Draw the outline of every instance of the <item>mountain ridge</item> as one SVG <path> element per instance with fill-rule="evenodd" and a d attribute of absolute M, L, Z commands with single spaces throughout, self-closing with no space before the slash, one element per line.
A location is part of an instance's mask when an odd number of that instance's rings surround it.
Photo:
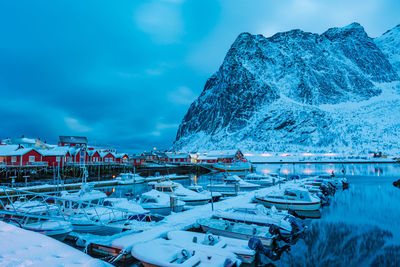
<path fill-rule="evenodd" d="M 342 28 L 331 28 L 321 34 L 309 33 L 298 29 L 275 34 L 267 38 L 261 35 L 242 33 L 234 41 L 218 71 L 207 80 L 203 91 L 197 100 L 193 102 L 179 127 L 173 149 L 191 151 L 212 149 L 239 148 L 253 151 L 324 148 L 331 150 L 333 146 L 342 149 L 372 149 L 380 147 L 393 149 L 389 141 L 400 136 L 396 131 L 385 139 L 387 133 L 384 129 L 391 129 L 397 122 L 388 122 L 383 130 L 374 123 L 366 127 L 366 132 L 370 132 L 371 136 L 355 132 L 362 131 L 362 125 L 343 117 L 346 111 L 327 111 L 320 107 L 345 103 L 355 104 L 382 95 L 384 90 L 386 94 L 398 95 L 399 74 L 386 55 L 396 43 L 394 42 L 385 50 L 380 48 L 386 43 L 382 40 L 370 38 L 359 23 L 354 23 Z M 359 114 L 359 118 L 368 121 L 364 114 L 365 110 L 361 108 L 353 113 Z M 374 126 L 380 132 L 373 133 Z M 358 118 L 347 114 L 354 120 Z M 373 117 L 380 112 L 374 111 Z M 377 138 L 384 138 L 381 143 Z"/>

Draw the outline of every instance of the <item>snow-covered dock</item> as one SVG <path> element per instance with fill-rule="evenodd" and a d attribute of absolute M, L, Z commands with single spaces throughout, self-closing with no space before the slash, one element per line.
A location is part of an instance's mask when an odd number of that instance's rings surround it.
<path fill-rule="evenodd" d="M 52 184 L 47 184 L 31 186 L 23 187 L 18 187 L 18 189 L 37 193 L 42 192 L 54 192 L 58 188 L 61 190 L 72 191 L 76 190 L 80 190 L 82 183 L 81 182 L 77 183 L 72 183 L 60 185 Z M 153 177 L 149 177 L 145 180 L 126 182 L 120 184 L 118 180 L 112 179 L 114 180 L 96 181 L 91 182 L 95 188 L 102 188 L 122 185 L 126 186 L 136 184 L 141 184 L 146 183 L 151 181 L 155 181 L 159 180 L 163 178 L 163 176 L 158 177 L 154 176 Z M 187 179 L 190 176 L 186 175 L 168 175 L 167 178 L 171 180 Z M 11 195 L 13 194 L 13 190 L 9 190 L 8 194 Z M 0 191 L 0 196 L 4 195 L 4 191 Z"/>
<path fill-rule="evenodd" d="M 0 221 L 0 239 L 3 243 L 0 247 L 0 266 L 89 266 L 111 266 L 111 265 L 98 259 L 95 259 L 82 252 L 71 247 L 54 239 L 38 233 L 22 229 L 10 224 L 5 223 Z"/>

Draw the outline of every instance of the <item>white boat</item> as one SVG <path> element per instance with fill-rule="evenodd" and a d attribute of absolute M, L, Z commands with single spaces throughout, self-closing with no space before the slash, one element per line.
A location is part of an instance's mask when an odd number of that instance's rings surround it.
<path fill-rule="evenodd" d="M 6 205 L 5 208 L 6 210 L 19 212 L 22 213 L 32 214 L 39 215 L 46 215 L 58 213 L 61 210 L 57 206 L 43 201 L 35 200 L 27 200 L 26 198 L 22 197 L 20 199 Z"/>
<path fill-rule="evenodd" d="M 252 167 L 251 163 L 248 161 L 237 161 L 239 162 L 227 163 L 218 163 L 212 164 L 213 169 L 214 169 L 221 172 L 240 172 L 251 171 Z"/>
<path fill-rule="evenodd" d="M 103 206 L 104 200 L 108 197 L 104 192 L 97 190 L 93 190 L 93 186 L 89 184 L 83 184 L 80 191 L 71 193 L 65 191 L 61 192 L 61 197 L 58 201 L 63 208 L 65 217 L 67 215 L 74 228 L 74 232 L 83 233 L 89 233 L 99 235 L 111 235 L 119 233 L 124 229 L 125 224 L 129 221 L 129 216 L 133 213 L 126 210 Z"/>
<path fill-rule="evenodd" d="M 212 197 L 213 201 L 215 202 L 219 201 L 219 200 L 222 196 L 222 194 L 217 192 L 212 192 L 212 194 L 209 190 L 205 190 L 202 186 L 198 185 L 190 185 L 192 186 L 188 186 L 187 189 L 191 190 L 197 193 L 203 194 L 207 196 Z"/>
<path fill-rule="evenodd" d="M 269 232 L 269 227 L 256 225 L 251 225 L 243 223 L 231 222 L 226 220 L 209 218 L 198 219 L 197 222 L 201 227 L 204 232 L 210 232 L 210 233 L 227 237 L 248 240 L 253 237 L 259 238 L 262 242 L 264 246 L 272 246 L 274 242 L 274 238 Z"/>
<path fill-rule="evenodd" d="M 177 196 L 179 200 L 183 201 L 188 205 L 193 206 L 202 205 L 206 204 L 211 201 L 211 197 L 210 195 L 206 195 L 194 192 L 194 191 L 184 188 L 181 184 L 171 181 L 162 181 L 160 182 L 154 182 L 148 183 L 156 190 L 165 193 L 169 195 L 173 195 Z"/>
<path fill-rule="evenodd" d="M 151 191 L 144 193 L 139 197 L 138 204 L 144 209 L 149 211 L 154 214 L 169 215 L 171 211 L 176 212 L 180 212 L 184 209 L 185 202 L 179 200 L 175 200 L 175 203 L 171 203 L 171 197 L 164 193 L 160 192 L 156 190 L 151 190 Z"/>
<path fill-rule="evenodd" d="M 237 255 L 242 262 L 247 263 L 253 263 L 255 256 L 255 251 L 249 249 L 247 241 L 243 240 L 225 237 L 209 234 L 195 232 L 185 231 L 170 231 L 167 235 L 168 239 L 177 241 L 182 244 L 193 243 L 205 245 L 214 248 L 221 248 Z"/>
<path fill-rule="evenodd" d="M 213 248 L 203 245 L 191 243 L 182 244 L 178 241 L 170 240 L 159 238 L 134 245 L 131 250 L 132 256 L 140 261 L 146 267 L 162 266 L 163 267 L 173 267 L 177 266 L 188 267 L 198 267 L 213 266 L 217 267 L 234 266 L 239 266 L 240 262 L 234 254 L 222 249 Z"/>
<path fill-rule="evenodd" d="M 279 227 L 280 233 L 284 235 L 288 235 L 293 233 L 297 230 L 294 224 L 292 228 L 293 220 L 297 220 L 291 215 L 290 215 L 285 211 L 279 211 L 275 208 L 269 209 L 265 208 L 265 206 L 258 204 L 243 204 L 245 205 L 235 206 L 225 211 L 216 211 L 213 213 L 213 217 L 236 222 L 240 222 L 260 225 L 265 226 L 269 226 L 274 225 Z"/>
<path fill-rule="evenodd" d="M 71 223 L 67 221 L 57 220 L 40 220 L 36 221 L 36 220 L 32 221 L 33 217 L 26 220 L 28 221 L 23 222 L 22 227 L 24 229 L 29 230 L 43 234 L 51 237 L 56 239 L 60 241 L 63 241 L 68 235 L 70 233 L 73 231 L 73 227 Z"/>
<path fill-rule="evenodd" d="M 317 197 L 313 196 L 307 189 L 299 187 L 294 187 L 292 188 L 287 188 L 283 190 L 274 191 L 267 194 L 263 196 L 259 194 L 256 194 L 255 201 L 267 207 L 271 207 L 274 206 L 279 209 L 284 209 L 298 211 L 310 211 L 319 210 L 321 206 L 321 200 Z"/>
<path fill-rule="evenodd" d="M 332 184 L 336 189 L 343 189 L 348 188 L 349 184 L 347 178 L 343 177 L 338 177 L 330 175 L 321 175 L 316 178 Z"/>
<path fill-rule="evenodd" d="M 118 184 L 124 185 L 129 184 L 143 183 L 147 179 L 137 174 L 127 173 L 121 173 L 114 179 L 116 180 Z"/>
<path fill-rule="evenodd" d="M 270 176 L 267 176 L 255 173 L 250 173 L 243 178 L 244 181 L 256 184 L 258 184 L 261 186 L 266 187 L 271 186 L 277 183 L 276 179 Z"/>
<path fill-rule="evenodd" d="M 225 178 L 223 183 L 215 183 L 210 184 L 207 186 L 208 190 L 215 192 L 219 192 L 225 195 L 234 195 L 240 192 L 247 192 L 259 189 L 261 186 L 257 184 L 246 182 L 242 179 L 236 175 L 232 175 Z"/>

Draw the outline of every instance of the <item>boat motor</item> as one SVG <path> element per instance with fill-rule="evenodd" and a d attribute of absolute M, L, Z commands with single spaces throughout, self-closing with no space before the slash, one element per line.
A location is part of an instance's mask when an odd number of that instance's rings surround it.
<path fill-rule="evenodd" d="M 261 240 L 253 237 L 252 239 L 251 237 L 248 243 L 248 247 L 256 252 L 259 259 L 263 264 L 268 264 L 270 258 L 270 260 L 275 261 L 280 259 L 282 253 L 287 250 L 290 246 L 286 245 L 282 247 L 280 247 L 276 249 L 275 250 L 264 247 Z M 268 259 L 265 259 L 266 256 Z"/>

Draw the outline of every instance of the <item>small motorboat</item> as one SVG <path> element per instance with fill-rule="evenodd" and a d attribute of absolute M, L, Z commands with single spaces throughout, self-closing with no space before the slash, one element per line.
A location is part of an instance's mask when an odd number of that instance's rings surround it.
<path fill-rule="evenodd" d="M 104 202 L 107 196 L 104 192 L 98 190 L 94 190 L 92 184 L 86 184 L 86 183 L 81 186 L 81 190 L 77 192 L 69 192 L 65 191 L 61 192 L 61 198 L 57 199 L 57 204 L 63 208 L 63 213 L 69 220 L 73 224 L 74 232 L 83 233 L 89 233 L 99 235 L 111 235 L 119 233 L 124 229 L 124 225 L 130 220 L 130 216 L 134 213 L 127 210 L 108 206 L 104 206 Z"/>
<path fill-rule="evenodd" d="M 153 187 L 156 190 L 165 193 L 169 195 L 173 195 L 177 196 L 179 200 L 183 201 L 188 205 L 193 206 L 202 205 L 206 204 L 211 201 L 211 195 L 209 195 L 201 194 L 185 188 L 181 184 L 171 181 L 163 181 L 159 182 L 150 182 L 149 185 Z"/>
<path fill-rule="evenodd" d="M 171 214 L 171 211 L 176 212 L 180 212 L 184 209 L 185 202 L 175 199 L 164 193 L 160 192 L 156 190 L 151 190 L 151 191 L 144 193 L 139 197 L 138 204 L 144 209 L 149 211 L 154 214 L 167 215 Z M 171 198 L 173 203 L 171 205 Z"/>
<path fill-rule="evenodd" d="M 191 190 L 197 193 L 203 194 L 209 197 L 212 197 L 213 202 L 215 202 L 219 201 L 222 196 L 222 194 L 217 192 L 212 192 L 212 194 L 209 190 L 205 190 L 202 186 L 198 185 L 190 185 L 192 186 L 188 186 L 187 189 Z"/>
<path fill-rule="evenodd" d="M 247 192 L 259 189 L 261 186 L 257 184 L 246 182 L 242 179 L 236 175 L 231 175 L 225 178 L 223 183 L 209 184 L 207 187 L 208 190 L 221 193 L 224 195 L 235 195 L 239 193 L 240 192 Z"/>
<path fill-rule="evenodd" d="M 276 184 L 277 180 L 276 182 L 275 178 L 268 176 L 255 173 L 250 173 L 243 178 L 244 181 L 249 182 L 254 184 L 258 184 L 263 187 L 267 187 Z"/>
<path fill-rule="evenodd" d="M 307 189 L 299 187 L 294 187 L 282 190 L 275 191 L 263 196 L 257 193 L 254 199 L 257 202 L 267 207 L 271 207 L 274 206 L 278 209 L 284 209 L 298 211 L 308 211 L 319 210 L 321 206 L 321 200 L 317 197 L 312 195 Z"/>
<path fill-rule="evenodd" d="M 204 245 L 193 243 L 182 243 L 179 241 L 162 239 L 162 237 L 145 242 L 139 243 L 133 246 L 131 250 L 132 256 L 140 261 L 146 267 L 153 267 L 157 266 L 168 267 L 182 266 L 189 267 L 200 267 L 213 266 L 220 267 L 239 266 L 241 262 L 236 256 L 235 254 L 220 248 L 216 248 Z"/>
<path fill-rule="evenodd" d="M 243 204 L 245 205 L 235 206 L 225 211 L 217 211 L 213 213 L 213 217 L 231 221 L 236 222 L 240 222 L 250 224 L 254 224 L 264 226 L 269 226 L 274 225 L 278 227 L 282 235 L 288 235 L 295 234 L 301 229 L 297 229 L 298 223 L 295 223 L 296 218 L 285 211 L 279 211 L 274 207 L 268 209 L 264 206 L 260 204 Z"/>
<path fill-rule="evenodd" d="M 317 178 L 327 182 L 328 183 L 332 184 L 336 189 L 345 189 L 349 187 L 349 183 L 346 177 L 337 177 L 333 175 L 321 175 Z"/>
<path fill-rule="evenodd" d="M 118 184 L 124 185 L 129 184 L 143 183 L 147 179 L 137 174 L 127 173 L 121 173 L 114 179 L 116 180 Z"/>
<path fill-rule="evenodd" d="M 269 227 L 256 225 L 255 224 L 249 225 L 249 224 L 227 221 L 227 220 L 208 218 L 198 219 L 197 223 L 201 226 L 201 227 L 204 232 L 208 232 L 214 234 L 231 238 L 235 238 L 239 239 L 248 240 L 253 237 L 259 238 L 265 246 L 272 246 L 274 242 L 274 237 L 269 231 Z"/>
<path fill-rule="evenodd" d="M 193 243 L 200 244 L 212 247 L 213 248 L 221 248 L 237 255 L 242 262 L 247 263 L 253 263 L 255 256 L 255 252 L 248 247 L 248 242 L 244 240 L 225 237 L 209 234 L 195 232 L 185 231 L 170 231 L 167 235 L 168 239 L 176 241 L 182 243 L 180 244 Z"/>

